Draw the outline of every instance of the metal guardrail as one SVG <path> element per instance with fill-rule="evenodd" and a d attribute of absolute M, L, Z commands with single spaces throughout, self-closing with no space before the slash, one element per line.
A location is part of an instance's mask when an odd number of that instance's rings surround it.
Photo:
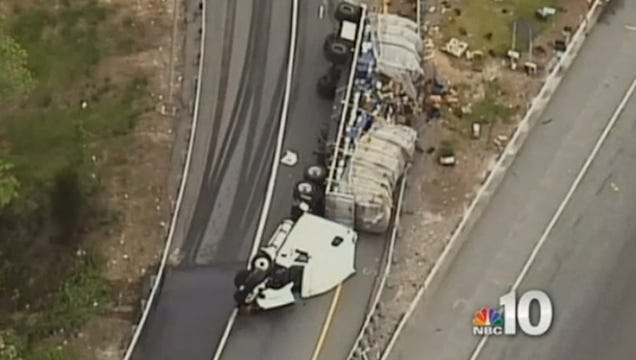
<path fill-rule="evenodd" d="M 133 354 L 142 332 L 153 306 L 162 283 L 165 270 L 173 240 L 176 224 L 180 211 L 192 157 L 192 153 L 197 125 L 198 119 L 201 88 L 201 82 L 204 59 L 206 26 L 206 0 L 200 0 L 201 8 L 202 18 L 198 69 L 194 108 L 191 131 L 190 132 L 187 152 L 176 202 L 167 238 L 164 247 L 160 263 L 151 288 L 150 293 L 147 299 L 139 321 L 136 326 L 133 336 L 127 348 L 123 358 L 125 360 L 130 360 Z"/>
<path fill-rule="evenodd" d="M 374 341 L 365 338 L 368 336 L 373 336 L 373 331 L 371 326 L 377 321 L 376 311 L 379 309 L 381 297 L 391 270 L 395 245 L 398 236 L 400 223 L 402 205 L 406 186 L 406 182 L 410 165 L 405 170 L 402 179 L 395 216 L 394 224 L 388 246 L 386 257 L 386 262 L 375 294 L 363 323 L 356 339 L 346 359 L 347 360 L 353 360 L 368 359 L 368 353 Z"/>

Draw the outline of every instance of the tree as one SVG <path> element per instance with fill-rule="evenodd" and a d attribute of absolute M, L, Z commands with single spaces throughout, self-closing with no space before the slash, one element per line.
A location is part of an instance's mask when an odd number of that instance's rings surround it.
<path fill-rule="evenodd" d="M 19 187 L 19 183 L 17 179 L 10 173 L 13 168 L 12 164 L 0 158 L 0 209 L 1 209 L 9 205 L 19 195 L 18 191 Z"/>
<path fill-rule="evenodd" d="M 2 20 L 0 17 L 0 103 L 10 97 L 28 92 L 33 86 L 34 82 L 33 78 L 27 66 L 27 62 L 28 56 L 26 51 L 11 37 L 5 33 Z"/>

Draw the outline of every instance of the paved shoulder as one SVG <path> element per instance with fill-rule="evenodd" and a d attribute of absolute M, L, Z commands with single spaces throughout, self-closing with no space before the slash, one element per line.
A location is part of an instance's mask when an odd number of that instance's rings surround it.
<path fill-rule="evenodd" d="M 483 216 L 479 220 L 466 243 L 460 250 L 448 272 L 440 278 L 441 284 L 436 292 L 425 294 L 395 347 L 390 359 L 421 359 L 423 354 L 434 354 L 433 358 L 440 360 L 467 360 L 479 340 L 472 335 L 471 320 L 475 310 L 486 305 L 497 305 L 498 298 L 508 290 L 558 206 L 608 120 L 611 116 L 635 75 L 636 42 L 633 34 L 625 28 L 626 23 L 635 19 L 635 4 L 629 4 L 628 9 L 617 10 L 616 15 L 608 14 L 589 36 L 588 41 L 547 108 L 544 118 L 554 120 L 547 125 L 537 124 Z M 609 252 L 595 260 L 606 261 L 612 257 Z M 600 226 L 603 220 L 599 218 L 591 226 Z M 560 359 L 566 358 L 579 359 L 562 353 Z M 594 202 L 583 205 L 578 206 L 595 206 Z M 497 359 L 486 355 L 485 359 Z M 517 359 L 505 356 L 501 359 Z"/>

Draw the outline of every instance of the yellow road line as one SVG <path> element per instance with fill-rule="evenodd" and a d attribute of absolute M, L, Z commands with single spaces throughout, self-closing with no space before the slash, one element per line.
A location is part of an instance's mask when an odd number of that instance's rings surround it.
<path fill-rule="evenodd" d="M 330 307 L 324 322 L 319 339 L 318 340 L 314 351 L 311 360 L 317 360 L 319 357 L 323 347 L 333 319 L 336 310 L 339 302 L 340 296 L 342 289 L 342 284 L 340 284 L 335 290 Z"/>

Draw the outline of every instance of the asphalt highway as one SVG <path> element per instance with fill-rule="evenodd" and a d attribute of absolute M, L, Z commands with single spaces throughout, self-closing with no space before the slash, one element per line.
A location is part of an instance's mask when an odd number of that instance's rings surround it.
<path fill-rule="evenodd" d="M 310 360 L 320 346 L 321 359 L 344 359 L 353 343 L 364 318 L 367 303 L 372 290 L 385 245 L 385 236 L 372 236 L 364 234 L 360 238 L 356 256 L 357 274 L 345 282 L 340 297 L 335 300 L 337 305 L 333 321 L 323 344 L 317 344 L 334 297 L 333 292 L 301 302 L 290 307 L 257 315 L 239 316 L 230 336 L 221 359 L 230 360 L 256 359 L 263 360 Z M 299 1 L 298 31 L 289 116 L 283 150 L 292 150 L 299 155 L 299 163 L 292 167 L 281 166 L 276 182 L 273 200 L 266 227 L 264 240 L 272 233 L 280 220 L 289 216 L 293 185 L 302 178 L 304 169 L 318 160 L 314 152 L 318 147 L 320 132 L 328 126 L 338 126 L 331 120 L 332 102 L 318 98 L 316 91 L 317 79 L 328 70 L 329 66 L 323 55 L 322 48 L 324 39 L 335 27 L 330 17 L 335 1 Z M 320 17 L 320 5 L 324 6 L 324 17 Z"/>
<path fill-rule="evenodd" d="M 604 128 L 625 97 L 626 106 L 557 221 L 520 286 L 519 293 L 529 289 L 542 289 L 551 296 L 555 313 L 552 329 L 542 337 L 490 337 L 477 359 L 499 360 L 544 359 L 610 360 L 633 359 L 636 352 L 633 336 L 636 296 L 633 275 L 636 270 L 636 246 L 634 242 L 636 209 L 636 172 L 635 168 L 636 150 L 636 96 L 627 94 L 636 74 L 636 32 L 630 29 L 636 22 L 636 2 L 616 0 L 590 35 L 584 48 L 549 105 L 543 118 L 531 134 L 489 206 L 446 273 L 440 274 L 439 285 L 435 291 L 424 295 L 398 341 L 389 359 L 466 360 L 470 358 L 480 338 L 472 335 L 471 322 L 475 311 L 482 306 L 498 306 L 499 297 L 507 292 L 521 271 L 522 267 L 566 195 Z"/>
<path fill-rule="evenodd" d="M 138 360 L 211 360 L 234 305 L 232 279 L 236 270 L 245 266 L 253 242 L 269 179 L 283 101 L 292 8 L 292 0 L 208 0 L 207 26 L 199 120 L 190 172 L 180 216 L 177 223 L 173 253 L 179 255 L 180 264 L 168 271 L 158 300 L 145 328 L 135 355 Z M 365 236 L 361 238 L 356 259 L 358 274 L 346 282 L 341 296 L 334 300 L 334 292 L 289 307 L 247 317 L 241 314 L 233 327 L 223 352 L 221 360 L 287 360 L 312 359 L 327 316 L 335 314 L 334 327 L 324 343 L 324 359 L 337 359 L 345 357 L 362 322 L 385 244 L 384 236 Z M 316 92 L 316 82 L 330 67 L 322 53 L 323 39 L 335 28 L 331 16 L 334 0 L 299 1 L 297 41 L 283 151 L 291 150 L 298 155 L 298 163 L 293 166 L 280 165 L 262 240 L 266 241 L 281 220 L 290 216 L 293 185 L 300 180 L 306 167 L 317 162 L 318 140 L 324 128 L 338 125 L 331 120 L 332 102 L 320 99 Z M 335 313 L 328 312 L 332 303 L 339 305 Z"/>
<path fill-rule="evenodd" d="M 245 265 L 254 237 L 270 173 L 284 91 L 290 24 L 290 2 L 278 0 L 208 0 L 206 10 L 206 30 L 198 124 L 188 180 L 175 233 L 175 252 L 180 253 L 181 263 L 176 267 L 168 270 L 160 295 L 150 316 L 135 352 L 135 359 L 162 360 L 210 360 L 234 305 L 232 279 L 236 270 Z"/>
<path fill-rule="evenodd" d="M 181 250 L 184 256 L 184 264 L 214 264 L 244 260 L 251 246 L 269 177 L 272 158 L 274 152 L 284 88 L 290 25 L 290 7 L 288 1 L 230 0 L 214 0 L 207 3 L 207 29 L 204 71 L 201 93 L 199 125 L 195 139 L 195 155 L 188 183 L 188 191 L 179 225 L 184 241 Z"/>

